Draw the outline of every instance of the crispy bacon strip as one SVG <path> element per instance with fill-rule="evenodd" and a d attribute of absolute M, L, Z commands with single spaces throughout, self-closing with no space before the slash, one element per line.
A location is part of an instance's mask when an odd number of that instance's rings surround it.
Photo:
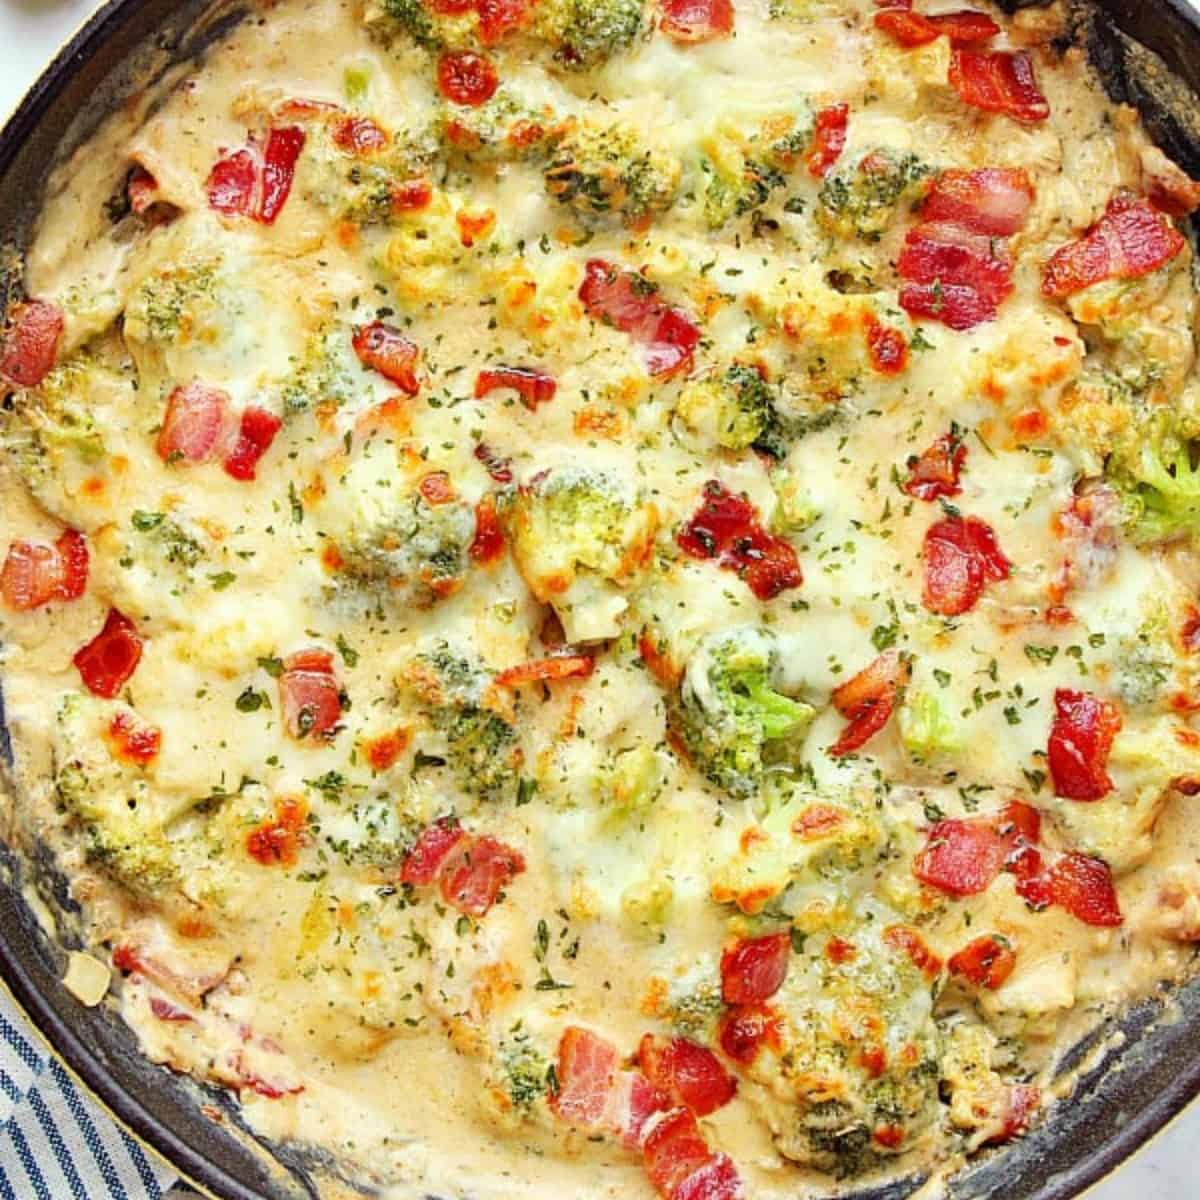
<path fill-rule="evenodd" d="M 232 477 L 240 481 L 253 481 L 256 477 L 258 463 L 269 449 L 282 425 L 281 419 L 272 413 L 256 406 L 249 406 L 242 413 L 237 439 L 232 450 L 224 462 L 224 469 Z"/>
<path fill-rule="evenodd" d="M 1005 867 L 1014 865 L 1022 851 L 1035 846 L 1040 836 L 1040 816 L 1036 810 L 1020 802 L 1013 802 L 997 813 L 969 819 L 947 819 L 935 823 L 928 833 L 926 845 L 914 860 L 914 872 L 921 881 L 947 894 L 958 897 L 977 894 L 986 890 Z"/>
<path fill-rule="evenodd" d="M 677 542 L 684 552 L 697 559 L 716 559 L 724 569 L 736 571 L 758 599 L 767 600 L 801 584 L 803 577 L 795 550 L 785 539 L 769 533 L 761 525 L 757 511 L 748 499 L 729 492 L 720 482 L 713 480 L 705 484 L 703 504 L 678 533 Z"/>
<path fill-rule="evenodd" d="M 342 713 L 341 690 L 335 675 L 333 653 L 317 648 L 310 648 L 291 655 L 284 662 L 284 669 L 278 680 L 280 702 L 286 730 L 295 739 L 327 740 L 333 737 Z"/>
<path fill-rule="evenodd" d="M 376 371 L 395 384 L 407 395 L 414 396 L 421 390 L 416 370 L 421 355 L 418 346 L 394 326 L 377 320 L 354 330 L 352 341 L 353 348 L 361 363 L 366 367 Z"/>
<path fill-rule="evenodd" d="M 812 146 L 807 155 L 806 163 L 809 174 L 815 178 L 823 178 L 837 161 L 843 151 L 847 138 L 849 108 L 847 104 L 842 103 L 819 110 L 816 117 Z"/>
<path fill-rule="evenodd" d="M 1021 123 L 1035 123 L 1046 119 L 1050 112 L 1048 103 L 1038 86 L 1031 58 L 1024 52 L 982 51 L 959 47 L 953 51 L 949 73 L 949 82 L 965 103 L 982 110 L 1007 116 Z"/>
<path fill-rule="evenodd" d="M 1153 272 L 1172 260 L 1183 250 L 1185 240 L 1169 219 L 1157 211 L 1148 201 L 1119 192 L 1110 200 L 1104 215 L 1082 238 L 1062 246 L 1052 255 L 1043 268 L 1042 293 L 1048 297 L 1060 299 L 1105 280 L 1137 278 Z"/>
<path fill-rule="evenodd" d="M 576 678 L 587 678 L 593 673 L 596 661 L 594 655 L 563 655 L 527 662 L 507 669 L 496 675 L 494 682 L 499 687 L 514 688 L 535 682 L 547 682 Z"/>
<path fill-rule="evenodd" d="M 832 757 L 842 757 L 859 749 L 887 724 L 894 710 L 900 689 L 907 680 L 910 668 L 897 650 L 887 650 L 865 668 L 837 688 L 832 695 L 832 703 L 849 722 L 828 752 Z"/>
<path fill-rule="evenodd" d="M 470 51 L 453 51 L 442 54 L 437 67 L 438 89 L 444 97 L 456 104 L 472 107 L 477 107 L 487 102 L 495 93 L 499 85 L 499 77 L 494 65 L 488 58 Z"/>
<path fill-rule="evenodd" d="M 169 397 L 166 410 L 156 443 L 156 450 L 160 458 L 168 464 L 180 462 L 194 464 L 204 463 L 223 454 L 233 434 L 233 420 L 230 396 L 225 391 L 199 383 L 174 388 Z"/>
<path fill-rule="evenodd" d="M 734 27 L 734 12 L 732 0 L 659 0 L 661 15 L 660 28 L 673 40 L 683 43 L 695 43 L 730 36 Z"/>
<path fill-rule="evenodd" d="M 646 1169 L 654 1188 L 667 1200 L 740 1200 L 744 1193 L 743 1186 L 732 1161 L 726 1155 L 713 1151 L 701 1135 L 693 1114 L 684 1107 L 665 1114 L 655 1120 L 645 1140 L 643 1152 Z"/>
<path fill-rule="evenodd" d="M 10 546 L 0 575 L 0 595 L 9 609 L 20 612 L 33 610 L 57 600 L 67 602 L 80 598 L 86 589 L 89 566 L 89 551 L 83 535 L 69 528 L 63 532 L 53 545 L 17 541 Z"/>
<path fill-rule="evenodd" d="M 1055 714 L 1048 739 L 1047 759 L 1056 795 L 1078 801 L 1097 801 L 1114 788 L 1106 770 L 1107 759 L 1114 739 L 1122 725 L 1120 713 L 1112 703 L 1101 700 L 1091 693 L 1059 688 L 1055 694 Z"/>
<path fill-rule="evenodd" d="M 918 456 L 911 456 L 907 462 L 909 476 L 902 487 L 907 494 L 928 502 L 941 498 L 960 494 L 960 474 L 967 456 L 967 447 L 959 437 L 951 432 L 939 437 Z"/>
<path fill-rule="evenodd" d="M 765 1005 L 740 1005 L 729 1009 L 721 1019 L 718 1028 L 718 1040 L 722 1050 L 732 1060 L 744 1066 L 752 1064 L 764 1048 L 779 1049 L 781 1043 L 782 1021 L 778 1014 Z"/>
<path fill-rule="evenodd" d="M 707 1116 L 732 1100 L 737 1090 L 737 1082 L 725 1069 L 712 1050 L 681 1037 L 668 1038 L 647 1033 L 643 1036 L 638 1049 L 638 1062 L 645 1077 L 654 1088 L 668 1098 L 672 1104 L 685 1106 L 697 1117 Z"/>
<path fill-rule="evenodd" d="M 534 411 L 540 404 L 550 402 L 556 394 L 557 386 L 555 379 L 548 373 L 538 368 L 500 366 L 480 371 L 477 377 L 474 392 L 476 399 L 483 398 L 495 390 L 510 388 L 518 392 L 525 407 Z"/>
<path fill-rule="evenodd" d="M 109 610 L 105 623 L 99 634 L 76 653 L 73 660 L 84 684 L 91 693 L 109 700 L 115 698 L 134 673 L 142 656 L 143 644 L 132 621 L 114 608 Z"/>
<path fill-rule="evenodd" d="M 1098 927 L 1115 927 L 1124 923 L 1110 869 L 1102 860 L 1077 852 L 1070 852 L 1059 857 L 1050 868 L 1049 883 L 1052 900 L 1084 923 Z"/>
<path fill-rule="evenodd" d="M 987 41 L 1000 32 L 1000 28 L 987 14 L 973 10 L 962 10 L 930 16 L 917 14 L 907 7 L 888 7 L 875 15 L 874 25 L 903 47 L 912 48 L 928 44 L 940 36 L 947 36 L 954 46 L 976 45 Z"/>
<path fill-rule="evenodd" d="M 1023 228 L 1034 199 L 1033 185 L 1024 169 L 988 167 L 974 170 L 945 170 L 936 178 L 924 200 L 921 209 L 922 219 L 927 222 L 948 222 L 975 233 L 995 237 L 1012 235 Z"/>
<path fill-rule="evenodd" d="M 949 959 L 948 968 L 952 974 L 962 977 L 975 986 L 993 990 L 999 988 L 1010 976 L 1016 964 L 1016 955 L 1007 940 L 995 934 L 987 934 L 975 939 Z"/>
<path fill-rule="evenodd" d="M 657 288 L 635 272 L 623 270 L 601 259 L 591 259 L 587 264 L 579 297 L 589 315 L 626 333 L 642 346 L 644 363 L 651 376 L 666 376 L 689 367 L 701 332 L 688 314 L 679 308 L 667 305 L 660 299 Z"/>
<path fill-rule="evenodd" d="M 296 126 L 269 129 L 264 145 L 252 134 L 246 146 L 224 154 L 213 167 L 207 182 L 208 203 L 211 208 L 225 216 L 242 216 L 268 226 L 276 221 L 290 195 L 297 161 L 306 141 L 306 132 Z"/>
<path fill-rule="evenodd" d="M 400 876 L 402 882 L 414 886 L 429 886 L 437 883 L 444 900 L 462 913 L 481 918 L 493 907 L 504 888 L 526 868 L 525 859 L 519 852 L 490 836 L 470 834 L 449 818 L 442 818 L 422 832 L 403 864 Z"/>
<path fill-rule="evenodd" d="M 929 611 L 945 616 L 957 616 L 970 610 L 981 596 L 987 583 L 1002 581 L 1008 577 L 1011 565 L 999 548 L 994 532 L 986 523 L 973 517 L 948 517 L 932 525 L 925 535 L 923 552 L 925 568 L 923 604 Z"/>
<path fill-rule="evenodd" d="M 787 975 L 791 948 L 790 935 L 784 932 L 751 939 L 741 939 L 724 949 L 721 962 L 722 994 L 727 1005 L 757 1005 L 765 1003 L 780 989 Z"/>
<path fill-rule="evenodd" d="M 15 305 L 9 312 L 7 325 L 0 348 L 0 378 L 15 386 L 29 388 L 38 386 L 56 365 L 58 347 L 64 328 L 63 312 L 54 304 L 37 300 L 31 300 Z"/>

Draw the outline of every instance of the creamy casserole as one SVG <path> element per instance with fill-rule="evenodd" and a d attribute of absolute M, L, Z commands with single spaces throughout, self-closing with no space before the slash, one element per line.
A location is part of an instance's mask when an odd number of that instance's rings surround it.
<path fill-rule="evenodd" d="M 1135 113 L 1107 101 L 1059 6 L 1019 13 L 819 0 L 281 0 L 262 4 L 163 98 L 138 96 L 54 174 L 0 354 L 7 399 L 0 413 L 0 670 L 12 739 L 11 840 L 50 845 L 84 909 L 88 957 L 73 959 L 72 989 L 117 1004 L 154 1062 L 233 1092 L 262 1134 L 326 1150 L 341 1179 L 397 1197 L 559 1195 L 715 1200 L 821 1194 L 873 1177 L 944 1169 L 1024 1133 L 1066 1087 L 1052 1078 L 1063 1049 L 1126 1002 L 1186 973 L 1200 934 L 1198 472 L 1192 212 L 1200 189 L 1150 143 Z"/>

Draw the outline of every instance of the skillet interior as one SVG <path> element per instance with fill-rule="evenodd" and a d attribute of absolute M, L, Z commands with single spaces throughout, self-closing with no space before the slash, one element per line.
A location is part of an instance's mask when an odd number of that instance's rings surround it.
<path fill-rule="evenodd" d="M 27 899 L 33 890 L 54 913 L 64 945 L 71 946 L 74 908 L 65 882 L 40 855 L 18 856 L 0 847 L 0 977 L 66 1063 L 123 1123 L 207 1191 L 224 1200 L 273 1200 L 318 1194 L 314 1179 L 340 1176 L 336 1164 L 302 1149 L 264 1144 L 246 1129 L 225 1093 L 196 1086 L 152 1065 L 139 1054 L 131 1031 L 107 1009 L 85 1010 L 60 987 L 62 952 L 46 935 Z M 1200 1057 L 1193 1049 L 1200 1034 L 1200 982 L 1138 1005 L 1075 1049 L 1067 1065 L 1079 1064 L 1099 1042 L 1118 1047 L 1082 1073 L 1074 1096 L 1028 1137 L 992 1154 L 950 1180 L 952 1200 L 1068 1200 L 1118 1165 L 1200 1092 Z M 52 161 L 82 143 L 107 112 L 132 92 L 168 78 L 170 70 L 195 58 L 246 10 L 239 0 L 110 0 L 43 74 L 0 136 L 0 231 L 9 246 L 25 245 Z M 1078 13 L 1076 35 L 1099 69 L 1111 96 L 1138 106 L 1155 140 L 1193 176 L 1200 177 L 1200 19 L 1187 0 L 1099 0 L 1099 10 Z M 924 1181 L 916 1177 L 879 1187 L 845 1191 L 851 1200 L 898 1200 L 915 1192 Z M 9 760 L 11 751 L 0 692 L 0 759 Z M 6 293 L 20 282 L 14 271 L 0 269 L 0 288 Z M 349 1194 L 371 1194 L 370 1188 L 341 1176 Z M 1000 0 L 1010 11 L 1041 0 Z"/>

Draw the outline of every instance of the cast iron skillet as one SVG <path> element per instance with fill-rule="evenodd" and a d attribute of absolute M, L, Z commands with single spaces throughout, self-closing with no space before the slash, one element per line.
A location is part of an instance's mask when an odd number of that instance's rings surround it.
<path fill-rule="evenodd" d="M 268 1144 L 247 1129 L 227 1093 L 182 1080 L 143 1058 L 129 1029 L 105 1008 L 85 1010 L 60 985 L 64 951 L 46 936 L 25 897 L 35 892 L 59 919 L 59 943 L 72 946 L 74 906 L 67 885 L 44 854 L 16 855 L 0 844 L 0 975 L 34 1023 L 73 1071 L 128 1128 L 172 1162 L 190 1180 L 222 1200 L 280 1200 L 318 1196 L 318 1180 L 338 1180 L 349 1194 L 373 1195 L 371 1184 L 350 1167 L 304 1147 Z M 991 1154 L 949 1182 L 951 1200 L 1068 1200 L 1111 1171 L 1200 1093 L 1200 981 L 1146 1001 L 1100 1030 L 1070 1055 L 1064 1069 L 1086 1062 L 1073 1096 L 1027 1137 Z M 42 75 L 0 136 L 0 240 L 19 249 L 26 243 L 52 160 L 79 145 L 118 101 L 198 56 L 250 7 L 248 0 L 109 0 Z M 1193 176 L 1200 177 L 1200 20 L 1185 0 L 1099 0 L 1097 12 L 1080 15 L 1074 40 L 1086 47 L 1112 96 L 1139 106 L 1155 140 Z M 855 1200 L 903 1200 L 923 1184 L 920 1176 L 878 1187 L 844 1191 Z M 12 761 L 0 693 L 0 759 Z M 0 271 L 0 299 L 20 282 Z M 1000 0 L 1008 8 L 1025 7 L 1040 0 Z M 1098 1046 L 1118 1046 L 1092 1063 Z"/>

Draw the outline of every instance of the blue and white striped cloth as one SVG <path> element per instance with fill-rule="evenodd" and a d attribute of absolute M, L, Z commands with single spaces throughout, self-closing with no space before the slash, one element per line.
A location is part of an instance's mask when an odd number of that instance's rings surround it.
<path fill-rule="evenodd" d="M 176 1177 L 162 1162 L 147 1152 L 87 1097 L 61 1064 L 48 1052 L 8 995 L 0 991 L 0 1200 L 164 1200 Z"/>

